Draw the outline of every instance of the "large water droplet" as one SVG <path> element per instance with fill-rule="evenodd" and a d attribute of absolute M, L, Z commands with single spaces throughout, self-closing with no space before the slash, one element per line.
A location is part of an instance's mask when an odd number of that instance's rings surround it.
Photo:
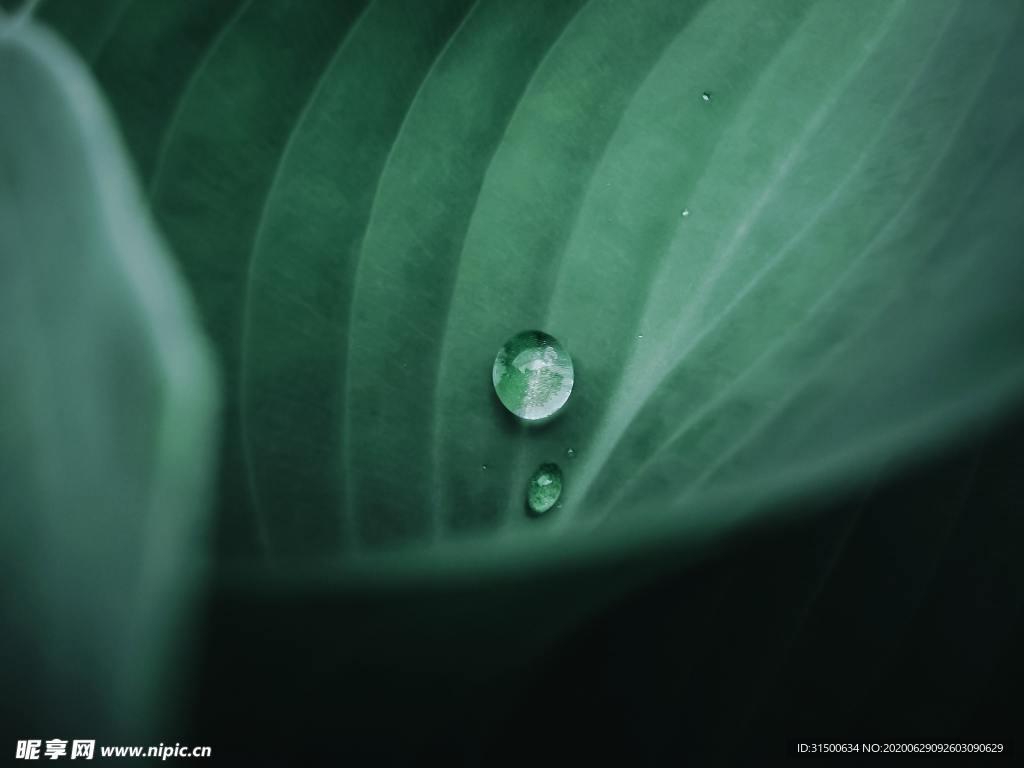
<path fill-rule="evenodd" d="M 499 351 L 495 359 L 492 374 L 493 384 L 499 399 L 508 410 L 521 419 L 535 421 L 551 418 L 565 405 L 572 391 L 574 374 L 571 358 L 558 340 L 542 331 L 524 331 L 510 338 Z"/>
<path fill-rule="evenodd" d="M 528 484 L 526 501 L 529 511 L 536 515 L 544 514 L 557 504 L 561 495 L 563 483 L 561 470 L 556 463 L 544 463 L 538 468 L 531 477 Z"/>

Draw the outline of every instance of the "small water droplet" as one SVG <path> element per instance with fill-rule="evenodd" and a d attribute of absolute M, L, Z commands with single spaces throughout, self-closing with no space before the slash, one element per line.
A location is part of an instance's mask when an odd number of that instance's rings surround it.
<path fill-rule="evenodd" d="M 644 335 L 642 334 L 638 334 L 636 338 L 639 340 L 644 338 Z"/>
<path fill-rule="evenodd" d="M 526 501 L 528 510 L 535 515 L 540 515 L 550 510 L 559 500 L 563 486 L 561 469 L 555 463 L 546 463 L 539 466 L 528 481 Z"/>
<path fill-rule="evenodd" d="M 685 218 L 690 216 L 690 211 L 688 208 L 684 208 L 681 213 L 681 217 Z"/>
<path fill-rule="evenodd" d="M 701 95 L 701 99 L 705 102 L 710 102 L 712 97 L 712 96 L 711 92 L 707 91 L 703 91 Z"/>
<path fill-rule="evenodd" d="M 571 447 L 569 447 L 566 451 L 566 456 L 571 459 L 576 457 L 577 453 L 575 449 Z"/>
<path fill-rule="evenodd" d="M 489 467 L 485 464 L 481 465 L 481 467 L 482 470 L 487 470 L 488 468 Z"/>
<path fill-rule="evenodd" d="M 521 419 L 528 421 L 537 421 L 549 419 L 559 412 L 569 399 L 574 381 L 574 370 L 570 356 L 558 340 L 542 331 L 524 331 L 510 338 L 497 353 L 492 370 L 492 381 L 498 398 L 508 410 Z"/>

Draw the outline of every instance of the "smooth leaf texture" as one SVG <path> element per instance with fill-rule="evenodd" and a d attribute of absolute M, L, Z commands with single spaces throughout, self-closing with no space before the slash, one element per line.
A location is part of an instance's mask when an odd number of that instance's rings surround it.
<path fill-rule="evenodd" d="M 536 2 L 483 0 L 336 2 L 93 2 L 86 18 L 76 0 L 47 0 L 38 11 L 90 60 L 119 116 L 155 212 L 189 280 L 223 363 L 228 407 L 220 487 L 223 547 L 246 558 L 316 556 L 334 563 L 399 552 L 387 561 L 396 569 L 502 568 L 698 538 L 796 497 L 832 491 L 934 450 L 1018 397 L 1024 384 L 1024 267 L 1021 262 L 1024 56 L 1021 3 L 1004 0 L 757 3 L 741 0 Z M 497 405 L 488 377 L 497 348 L 512 332 L 540 327 L 566 343 L 576 366 L 576 389 L 565 414 L 539 430 L 521 429 Z M 522 514 L 526 480 L 539 463 L 555 460 L 565 470 L 564 508 L 540 522 Z"/>
<path fill-rule="evenodd" d="M 0 632 L 3 644 L 4 735 L 39 737 L 36 727 L 46 725 L 46 737 L 108 737 L 112 732 L 143 734 L 171 711 L 194 628 L 195 587 L 209 528 L 206 512 L 214 455 L 216 386 L 211 352 L 198 327 L 191 302 L 154 228 L 122 144 L 87 69 L 57 38 L 21 17 L 0 21 L 0 354 L 0 468 L 0 527 Z"/>

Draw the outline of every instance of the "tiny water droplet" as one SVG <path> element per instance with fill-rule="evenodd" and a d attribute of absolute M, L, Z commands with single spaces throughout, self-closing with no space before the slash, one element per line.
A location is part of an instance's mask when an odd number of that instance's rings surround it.
<path fill-rule="evenodd" d="M 690 216 L 690 211 L 688 208 L 684 208 L 681 213 L 681 217 L 685 218 Z"/>
<path fill-rule="evenodd" d="M 576 450 L 574 448 L 570 447 L 566 450 L 566 454 L 569 459 L 574 458 L 577 454 Z"/>
<path fill-rule="evenodd" d="M 530 478 L 528 483 L 526 501 L 528 510 L 535 515 L 540 515 L 550 510 L 559 500 L 562 490 L 562 472 L 556 463 L 546 463 L 539 466 Z"/>
<path fill-rule="evenodd" d="M 644 338 L 644 335 L 642 334 L 638 334 L 636 338 L 639 340 Z"/>
<path fill-rule="evenodd" d="M 702 92 L 701 97 L 704 102 L 710 102 L 712 97 L 712 96 L 711 92 L 707 91 L 703 91 L 705 92 Z"/>
<path fill-rule="evenodd" d="M 482 470 L 487 470 L 488 468 L 489 467 L 485 464 L 481 465 L 481 467 Z"/>
<path fill-rule="evenodd" d="M 542 331 L 524 331 L 508 339 L 496 355 L 492 371 L 492 381 L 498 398 L 511 413 L 525 421 L 537 421 L 549 419 L 559 412 L 569 399 L 574 381 L 574 370 L 570 356 L 558 340 Z"/>

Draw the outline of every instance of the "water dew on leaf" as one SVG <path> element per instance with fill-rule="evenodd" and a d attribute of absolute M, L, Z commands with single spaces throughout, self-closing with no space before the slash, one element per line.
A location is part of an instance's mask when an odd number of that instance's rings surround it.
<path fill-rule="evenodd" d="M 576 457 L 577 453 L 575 449 L 571 447 L 569 447 L 566 451 L 566 456 L 571 459 Z"/>
<path fill-rule="evenodd" d="M 530 478 L 527 488 L 526 502 L 528 511 L 533 515 L 542 515 L 554 507 L 559 500 L 562 492 L 563 482 L 561 468 L 555 463 L 545 463 L 540 465 Z"/>
<path fill-rule="evenodd" d="M 704 91 L 701 95 L 702 101 L 706 103 L 710 102 L 712 98 L 712 95 L 710 91 Z"/>
<path fill-rule="evenodd" d="M 517 417 L 526 421 L 539 421 L 549 419 L 558 413 L 568 401 L 574 382 L 573 363 L 568 353 L 559 341 L 549 334 L 535 330 L 518 333 L 505 342 L 495 359 L 492 371 L 492 379 L 496 394 L 504 406 Z"/>

